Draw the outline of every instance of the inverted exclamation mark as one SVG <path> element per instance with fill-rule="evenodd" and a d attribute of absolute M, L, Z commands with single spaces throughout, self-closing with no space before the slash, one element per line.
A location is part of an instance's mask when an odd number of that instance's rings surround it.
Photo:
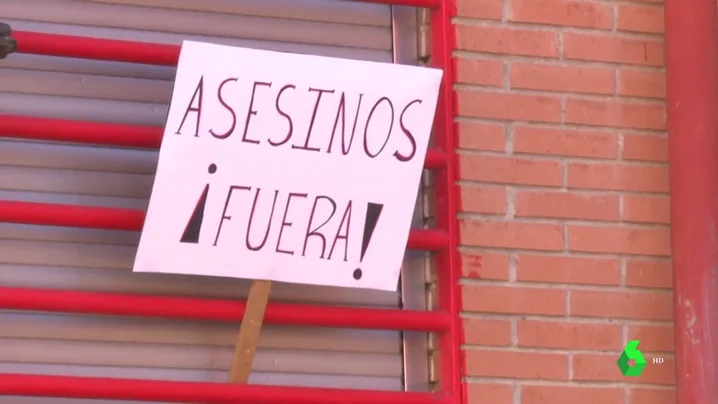
<path fill-rule="evenodd" d="M 190 218 L 180 239 L 180 243 L 198 243 L 203 220 L 205 207 L 208 195 L 209 187 L 207 183 L 200 197 L 197 202 L 194 210 Z M 216 172 L 217 168 L 216 164 L 210 164 L 207 171 L 211 174 Z"/>
<path fill-rule="evenodd" d="M 367 203 L 367 208 L 362 243 L 360 257 L 360 262 L 363 261 L 365 255 L 368 248 L 375 229 L 384 206 L 383 204 L 373 203 Z M 353 273 L 354 279 L 359 280 L 362 276 L 362 270 L 358 267 Z"/>

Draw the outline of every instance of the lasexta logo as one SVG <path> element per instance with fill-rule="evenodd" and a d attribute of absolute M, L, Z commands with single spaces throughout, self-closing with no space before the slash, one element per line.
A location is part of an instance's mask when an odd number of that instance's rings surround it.
<path fill-rule="evenodd" d="M 617 362 L 617 364 L 623 375 L 633 377 L 641 375 L 646 365 L 646 360 L 641 351 L 637 349 L 640 341 L 636 340 L 631 340 L 627 344 Z M 633 366 L 628 362 L 633 361 Z"/>

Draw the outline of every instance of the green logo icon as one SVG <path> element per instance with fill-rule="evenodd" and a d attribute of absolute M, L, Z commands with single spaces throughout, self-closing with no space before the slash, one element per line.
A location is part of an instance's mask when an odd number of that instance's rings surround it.
<path fill-rule="evenodd" d="M 640 341 L 636 340 L 631 340 L 627 344 L 617 362 L 619 368 L 624 376 L 635 377 L 641 375 L 646 365 L 646 360 L 641 351 L 637 349 Z M 628 364 L 630 360 L 634 361 L 633 365 Z"/>

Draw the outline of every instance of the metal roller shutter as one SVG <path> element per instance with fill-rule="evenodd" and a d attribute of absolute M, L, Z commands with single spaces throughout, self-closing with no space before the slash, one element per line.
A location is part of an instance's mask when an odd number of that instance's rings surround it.
<path fill-rule="evenodd" d="M 332 0 L 92 0 L 0 0 L 3 21 L 20 30 L 175 44 L 187 39 L 267 49 L 390 62 L 394 59 L 394 50 L 398 27 L 393 25 L 391 6 Z M 0 372 L 214 381 L 225 381 L 239 324 L 162 321 L 131 318 L 0 311 Z M 245 297 L 250 282 L 232 279 L 155 274 L 132 274 L 131 268 L 139 233 L 0 223 L 0 285 L 98 291 L 227 298 Z M 17 54 L 0 62 L 0 112 L 10 114 L 162 126 L 170 94 L 174 68 Z M 27 141 L 1 140 L 0 145 L 0 199 L 145 209 L 149 195 L 158 152 Z M 398 390 L 404 389 L 404 363 L 402 352 L 408 349 L 399 332 L 266 326 L 261 337 L 251 383 Z M 397 308 L 401 304 L 401 293 L 277 284 L 270 297 L 276 301 Z M 86 400 L 0 398 L 0 403 L 74 403 Z M 409 260 L 404 271 L 422 275 L 423 255 L 419 254 Z M 411 286 L 423 293 L 423 280 Z M 413 296 L 419 307 L 424 298 Z"/>

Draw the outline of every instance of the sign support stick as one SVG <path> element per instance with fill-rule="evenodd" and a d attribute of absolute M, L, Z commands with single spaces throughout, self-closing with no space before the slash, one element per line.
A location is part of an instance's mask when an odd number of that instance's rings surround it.
<path fill-rule="evenodd" d="M 265 312 L 269 297 L 272 282 L 267 280 L 254 280 L 250 288 L 244 315 L 242 319 L 235 347 L 234 354 L 230 370 L 229 379 L 229 383 L 245 384 L 248 382 L 252 365 L 263 323 Z"/>

